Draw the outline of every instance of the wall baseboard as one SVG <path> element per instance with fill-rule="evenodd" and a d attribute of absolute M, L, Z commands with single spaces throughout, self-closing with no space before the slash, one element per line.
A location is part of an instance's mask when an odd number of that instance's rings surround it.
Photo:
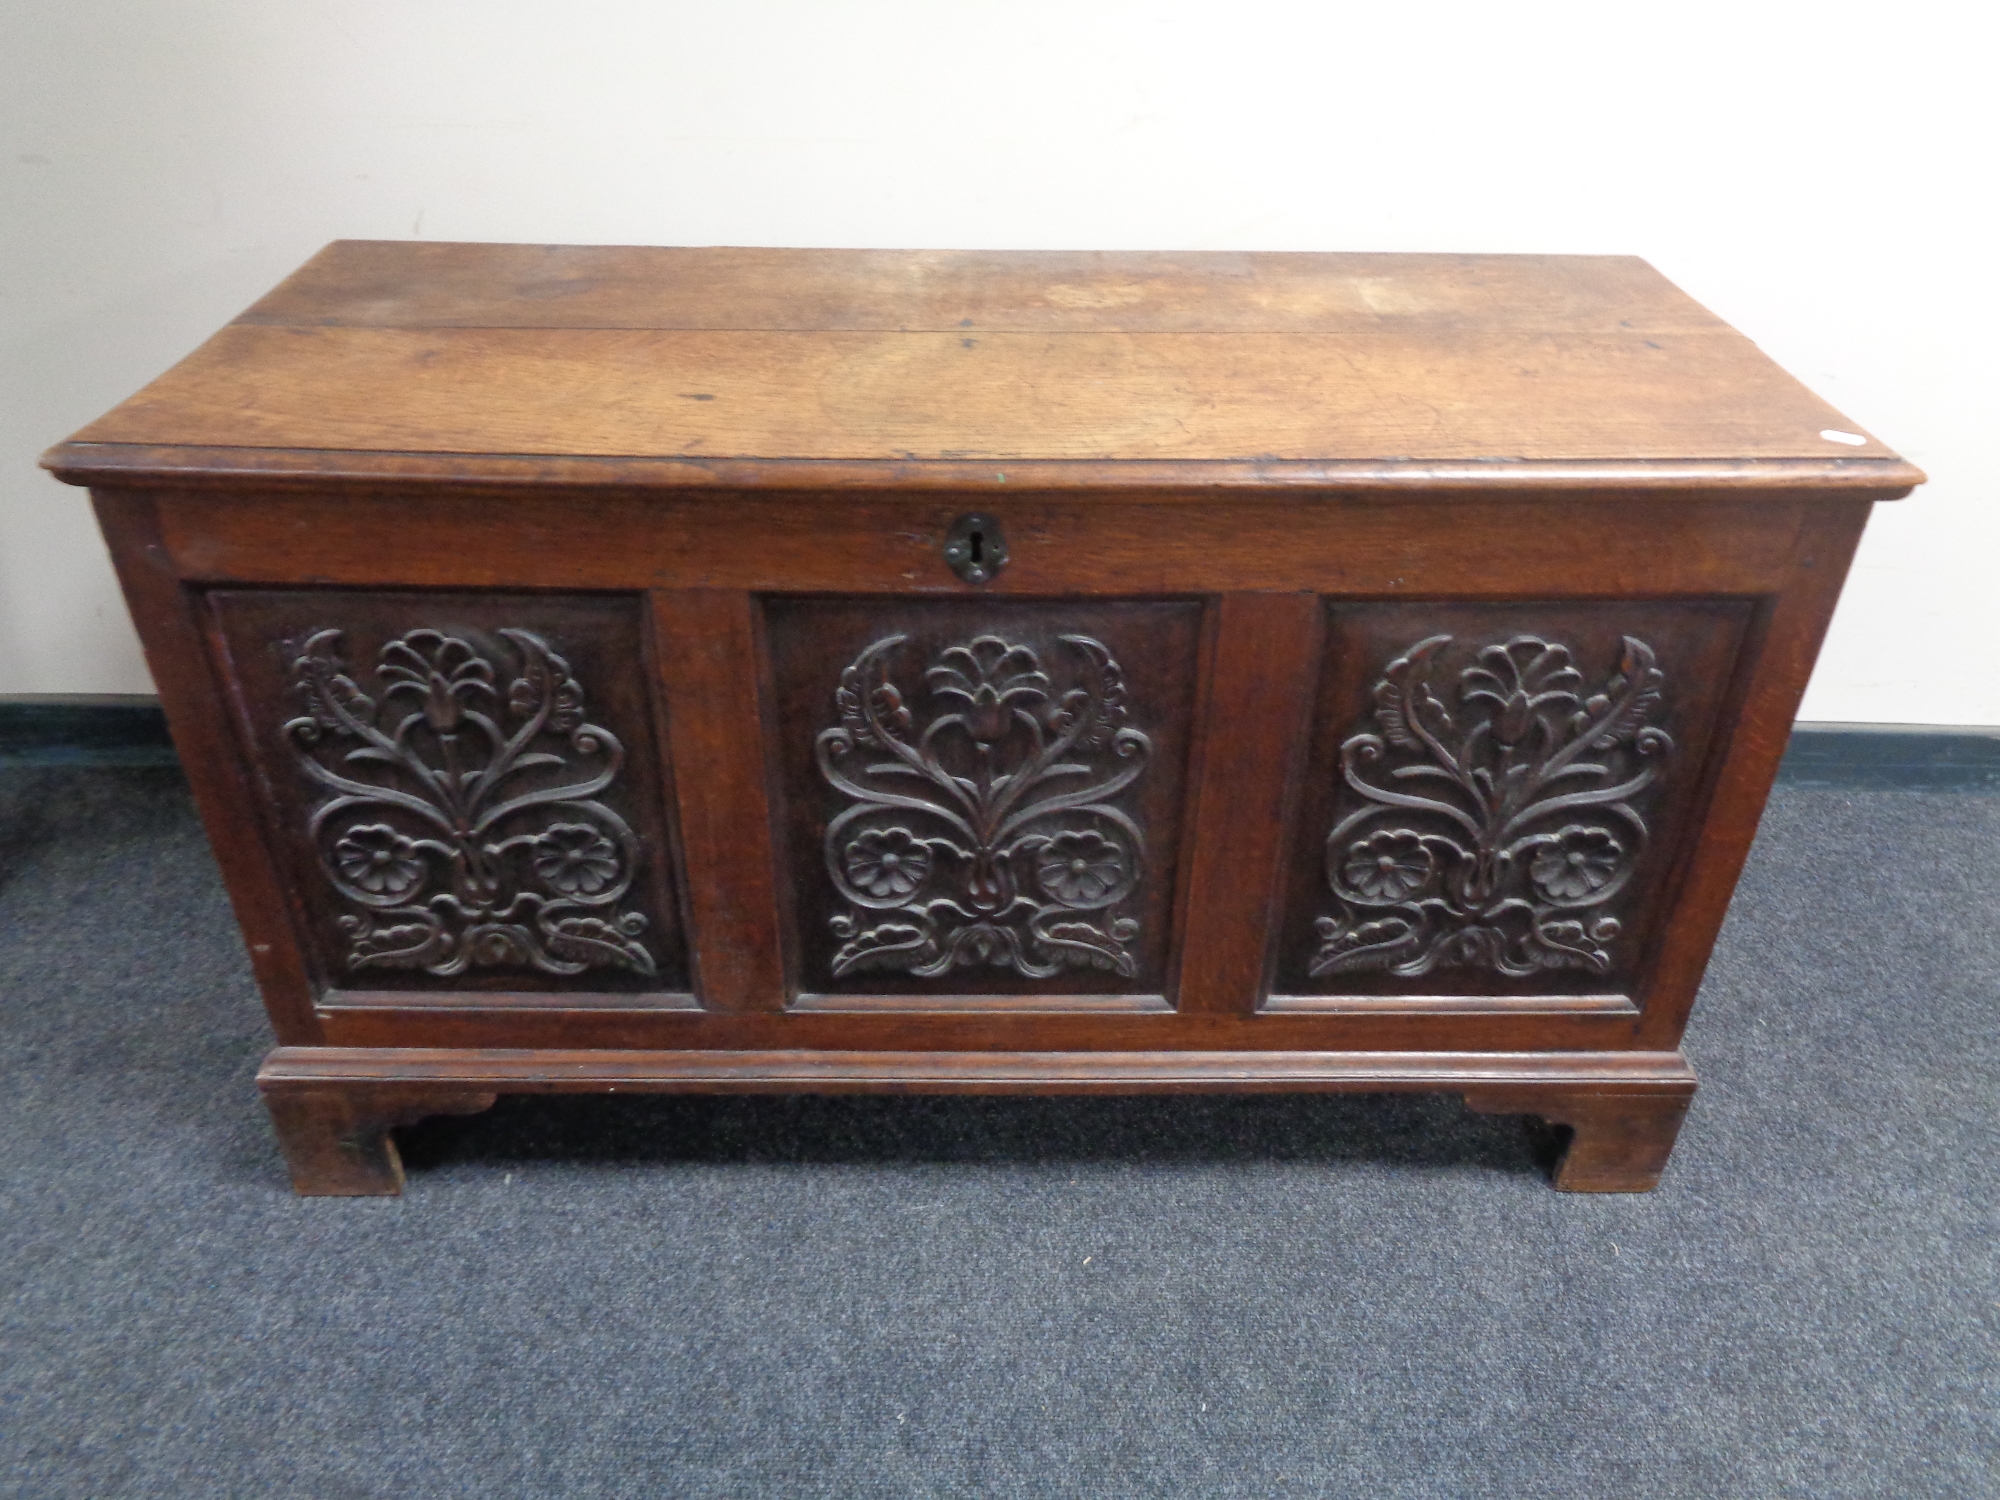
<path fill-rule="evenodd" d="M 31 767 L 179 767 L 158 700 L 136 695 L 0 697 L 0 768 Z"/>
<path fill-rule="evenodd" d="M 2000 793 L 2000 727 L 1802 723 L 1795 725 L 1780 771 L 1780 784 L 1814 787 L 1891 788 Z"/>
<path fill-rule="evenodd" d="M 2000 793 L 2000 727 L 1801 723 L 1795 726 L 1780 772 L 1780 783 L 1805 787 L 1892 788 Z M 146 696 L 0 697 L 0 767 L 158 767 L 178 764 L 158 702 Z"/>

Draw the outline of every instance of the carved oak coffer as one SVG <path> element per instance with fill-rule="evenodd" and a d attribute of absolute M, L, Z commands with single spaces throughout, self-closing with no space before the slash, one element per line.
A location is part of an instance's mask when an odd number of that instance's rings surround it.
<path fill-rule="evenodd" d="M 1695 1085 L 1679 1040 L 1867 510 L 1923 479 L 1638 261 L 1621 258 L 820 252 L 342 243 L 330 247 L 191 357 L 44 460 L 91 491 L 278 1033 L 259 1080 L 302 1193 L 398 1191 L 394 1125 L 517 1092 L 666 1090 L 931 1091 L 1451 1090 L 1479 1110 L 1538 1115 L 1570 1131 L 1559 1187 L 1641 1191 L 1657 1182 Z"/>

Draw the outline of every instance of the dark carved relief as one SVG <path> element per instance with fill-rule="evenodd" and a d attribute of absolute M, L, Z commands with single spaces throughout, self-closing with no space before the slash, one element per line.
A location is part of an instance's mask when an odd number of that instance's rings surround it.
<path fill-rule="evenodd" d="M 620 907 L 640 867 L 639 840 L 623 818 L 596 799 L 617 777 L 625 752 L 615 735 L 585 720 L 583 692 L 563 658 L 528 630 L 500 630 L 519 661 L 491 660 L 467 640 L 423 628 L 383 646 L 376 667 L 378 703 L 347 673 L 340 656 L 341 631 L 327 628 L 305 640 L 290 671 L 308 712 L 283 726 L 307 773 L 330 793 L 311 813 L 309 831 L 325 874 L 343 899 L 359 910 L 340 917 L 349 968 L 417 969 L 447 977 L 477 966 L 527 967 L 562 976 L 610 966 L 654 975 L 654 958 L 640 940 L 646 917 Z"/>
<path fill-rule="evenodd" d="M 1656 779 L 1673 742 L 1649 721 L 1660 705 L 1664 678 L 1647 643 L 1626 635 L 1617 671 L 1590 697 L 1566 647 L 1527 634 L 1486 646 L 1459 672 L 1455 708 L 1432 693 L 1433 679 L 1450 635 L 1426 638 L 1390 665 L 1374 690 L 1376 732 L 1356 733 L 1341 745 L 1342 775 L 1351 792 L 1326 841 L 1326 873 L 1339 910 L 1315 923 L 1322 940 L 1309 969 L 1314 977 L 1365 969 L 1416 977 L 1441 967 L 1487 968 L 1513 978 L 1564 967 L 1606 973 L 1621 922 L 1615 907 L 1649 838 L 1647 824 L 1633 801 Z"/>
<path fill-rule="evenodd" d="M 1133 976 L 1137 920 L 1113 912 L 1143 878 L 1146 844 L 1136 820 L 1109 801 L 1141 775 L 1152 747 L 1147 735 L 1127 725 L 1123 673 L 1104 645 L 1080 634 L 1060 636 L 1073 670 L 1070 686 L 1059 692 L 1035 651 L 990 635 L 942 650 L 925 675 L 930 716 L 920 724 L 890 673 L 889 661 L 906 636 L 877 641 L 843 672 L 836 700 L 841 722 L 817 737 L 818 765 L 827 783 L 853 801 L 827 825 L 823 853 L 836 890 L 856 911 L 835 914 L 830 926 L 843 943 L 831 961 L 835 977 L 871 967 L 930 977 L 982 963 L 1038 978 L 1084 964 Z"/>

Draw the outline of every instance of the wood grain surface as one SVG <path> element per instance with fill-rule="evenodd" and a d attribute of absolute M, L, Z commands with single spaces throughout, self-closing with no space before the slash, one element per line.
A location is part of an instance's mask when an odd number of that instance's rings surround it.
<path fill-rule="evenodd" d="M 1183 467 L 1191 479 L 1206 465 L 1439 465 L 1596 464 L 1630 475 L 1652 464 L 1829 463 L 1859 482 L 1890 490 L 1922 477 L 1875 440 L 1843 444 L 1823 432 L 1863 433 L 1639 260 L 1620 257 L 1123 254 L 696 250 L 338 243 L 168 373 L 48 457 L 71 477 L 102 469 L 105 446 L 150 448 L 155 469 L 227 472 L 270 452 L 480 456 L 480 462 L 597 459 L 752 464 L 814 462 L 897 466 L 879 480 L 895 487 L 960 479 L 964 464 Z M 649 475 L 657 484 L 699 482 L 698 473 L 670 466 Z"/>
<path fill-rule="evenodd" d="M 1531 255 L 938 251 L 576 246 L 340 241 L 328 246 L 236 321 L 280 325 L 854 331 L 1355 332 L 1413 325 L 1588 331 L 1722 329 L 1725 325 L 1636 257 Z"/>

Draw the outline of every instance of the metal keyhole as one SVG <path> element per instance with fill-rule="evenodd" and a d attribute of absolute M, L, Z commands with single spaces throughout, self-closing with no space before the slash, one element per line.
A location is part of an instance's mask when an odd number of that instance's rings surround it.
<path fill-rule="evenodd" d="M 1006 563 L 1008 552 L 1004 534 L 996 517 L 975 513 L 959 517 L 948 531 L 943 550 L 945 559 L 954 572 L 968 583 L 982 584 L 991 580 Z"/>

